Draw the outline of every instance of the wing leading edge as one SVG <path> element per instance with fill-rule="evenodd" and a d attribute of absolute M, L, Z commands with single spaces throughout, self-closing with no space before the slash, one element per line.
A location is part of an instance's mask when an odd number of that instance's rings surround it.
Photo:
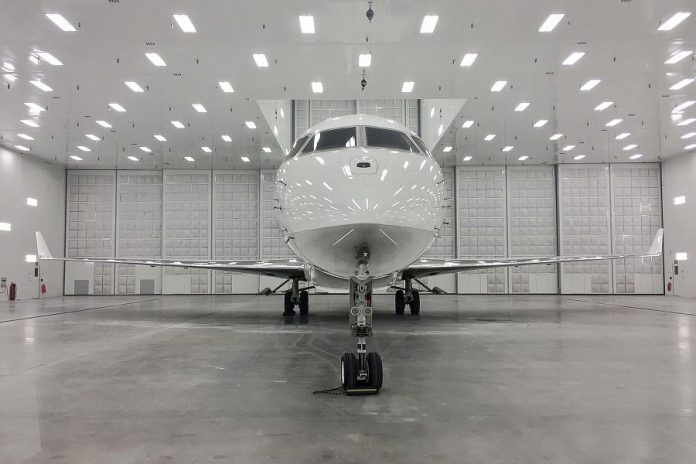
<path fill-rule="evenodd" d="M 612 260 L 630 258 L 638 258 L 659 257 L 662 253 L 663 229 L 659 228 L 647 253 L 636 255 L 577 256 L 540 257 L 536 258 L 504 258 L 482 259 L 452 259 L 444 260 L 424 258 L 418 260 L 402 271 L 402 275 L 406 277 L 417 278 L 441 274 L 486 268 L 513 267 L 526 265 L 583 262 L 589 261 Z"/>

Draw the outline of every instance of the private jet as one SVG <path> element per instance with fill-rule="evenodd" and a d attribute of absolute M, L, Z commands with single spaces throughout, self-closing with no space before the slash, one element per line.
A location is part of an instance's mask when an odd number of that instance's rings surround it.
<path fill-rule="evenodd" d="M 309 314 L 309 288 L 348 291 L 350 329 L 356 340 L 356 351 L 343 354 L 341 358 L 341 386 L 347 394 L 377 394 L 383 384 L 382 360 L 377 352 L 367 352 L 367 339 L 373 335 L 372 291 L 395 288 L 394 303 L 396 315 L 403 315 L 407 305 L 412 316 L 420 313 L 420 294 L 413 284 L 425 277 L 448 273 L 504 267 L 661 256 L 663 231 L 659 229 L 647 253 L 640 255 L 534 257 L 530 258 L 435 259 L 422 257 L 440 233 L 445 205 L 444 178 L 440 167 L 422 140 L 415 134 L 395 121 L 371 115 L 349 115 L 329 119 L 309 129 L 297 139 L 277 171 L 276 181 L 275 210 L 285 241 L 297 258 L 232 262 L 216 260 L 190 261 L 153 259 L 53 258 L 41 234 L 37 232 L 38 257 L 42 260 L 53 260 L 127 264 L 222 270 L 283 278 L 292 285 L 284 294 L 284 315 L 292 317 L 297 306 L 302 317 Z"/>

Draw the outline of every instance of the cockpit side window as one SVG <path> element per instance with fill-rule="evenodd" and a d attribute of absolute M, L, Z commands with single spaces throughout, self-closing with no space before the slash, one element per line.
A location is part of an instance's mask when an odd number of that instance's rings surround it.
<path fill-rule="evenodd" d="M 295 156 L 300 150 L 303 146 L 308 137 L 309 136 L 304 136 L 296 141 L 286 158 L 291 158 Z"/>
<path fill-rule="evenodd" d="M 423 141 L 418 137 L 414 135 L 413 134 L 412 138 L 415 144 L 420 148 L 422 152 L 430 156 L 430 153 L 426 147 Z"/>
<path fill-rule="evenodd" d="M 357 140 L 356 127 L 332 129 L 315 133 L 307 144 L 302 153 L 304 154 L 319 151 L 330 150 L 356 146 Z"/>
<path fill-rule="evenodd" d="M 392 149 L 406 151 L 415 153 L 419 153 L 418 149 L 405 133 L 402 132 L 388 129 L 369 127 L 365 127 L 367 147 L 374 147 Z"/>

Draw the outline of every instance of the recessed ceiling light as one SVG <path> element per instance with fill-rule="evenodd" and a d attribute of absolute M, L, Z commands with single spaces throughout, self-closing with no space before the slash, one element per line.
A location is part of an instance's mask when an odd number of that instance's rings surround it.
<path fill-rule="evenodd" d="M 514 147 L 512 146 L 506 146 L 501 150 L 504 152 L 508 152 L 512 151 Z"/>
<path fill-rule="evenodd" d="M 371 65 L 371 56 L 370 52 L 365 54 L 359 54 L 359 58 L 358 63 L 359 67 L 370 67 Z"/>
<path fill-rule="evenodd" d="M 688 252 L 676 252 L 675 255 L 675 260 L 678 261 L 684 261 L 688 260 Z"/>
<path fill-rule="evenodd" d="M 447 146 L 443 148 L 443 152 L 447 153 L 452 151 L 453 147 L 451 146 Z"/>
<path fill-rule="evenodd" d="M 573 150 L 575 147 L 575 145 L 568 145 L 562 148 L 563 153 L 564 152 L 567 152 Z"/>
<path fill-rule="evenodd" d="M 323 86 L 322 82 L 313 82 L 311 83 L 312 91 L 315 93 L 323 93 Z"/>
<path fill-rule="evenodd" d="M 490 90 L 493 92 L 499 92 L 504 88 L 507 83 L 507 81 L 503 80 L 499 80 L 494 83 Z"/>
<path fill-rule="evenodd" d="M 694 82 L 694 78 L 685 78 L 670 87 L 670 90 L 679 90 Z"/>
<path fill-rule="evenodd" d="M 683 114 L 679 113 L 673 113 L 669 116 L 671 116 L 672 121 L 676 121 L 680 120 L 683 116 Z"/>
<path fill-rule="evenodd" d="M 617 125 L 623 121 L 623 119 L 619 118 L 615 118 L 617 119 L 612 119 L 612 120 L 606 123 L 606 127 L 613 127 Z"/>
<path fill-rule="evenodd" d="M 164 142 L 168 140 L 162 135 L 158 134 L 157 134 L 153 136 L 155 139 L 161 142 Z"/>
<path fill-rule="evenodd" d="M 139 149 L 144 152 L 146 153 L 150 153 L 153 151 L 148 147 L 144 146 L 140 146 Z"/>
<path fill-rule="evenodd" d="M 66 32 L 73 32 L 77 29 L 61 15 L 56 13 L 50 13 L 45 16 L 62 30 Z"/>
<path fill-rule="evenodd" d="M 31 141 L 35 139 L 27 134 L 22 133 L 18 133 L 17 136 L 25 140 L 28 140 Z M 681 138 L 685 138 L 687 137 L 683 137 Z"/>
<path fill-rule="evenodd" d="M 252 129 L 256 129 L 257 127 L 255 123 L 256 122 L 250 121 L 246 121 L 245 124 L 247 128 Z"/>
<path fill-rule="evenodd" d="M 105 128 L 109 128 L 113 127 L 107 122 L 102 120 L 99 120 L 95 121 L 97 124 Z"/>
<path fill-rule="evenodd" d="M 563 18 L 565 14 L 550 14 L 540 27 L 538 31 L 541 32 L 549 32 L 553 30 Z"/>
<path fill-rule="evenodd" d="M 622 140 L 626 138 L 631 135 L 631 133 L 625 132 L 620 134 L 619 134 L 614 138 L 617 140 Z"/>
<path fill-rule="evenodd" d="M 691 132 L 686 134 L 682 136 L 681 135 L 681 139 L 688 139 L 693 137 L 696 136 L 696 132 Z M 20 136 L 23 134 L 17 134 Z"/>
<path fill-rule="evenodd" d="M 207 112 L 207 111 L 203 105 L 199 103 L 197 103 L 192 104 L 192 105 L 195 110 L 200 113 L 203 113 Z"/>
<path fill-rule="evenodd" d="M 14 145 L 15 148 L 21 151 L 28 151 L 31 149 L 27 147 L 22 145 Z"/>
<path fill-rule="evenodd" d="M 478 55 L 478 53 L 466 53 L 463 58 L 460 64 L 460 66 L 464 67 L 468 67 L 472 66 L 476 59 Z"/>
<path fill-rule="evenodd" d="M 188 162 L 193 162 L 196 160 L 193 157 L 189 156 L 184 156 L 184 158 L 182 158 Z"/>
<path fill-rule="evenodd" d="M 11 74 L 4 74 L 4 78 L 10 82 L 14 82 L 18 79 L 17 78 L 15 75 Z"/>
<path fill-rule="evenodd" d="M 425 34 L 433 33 L 436 27 L 439 17 L 438 15 L 426 15 L 423 19 L 422 24 L 420 29 L 420 33 Z"/>
<path fill-rule="evenodd" d="M 657 30 L 660 31 L 670 31 L 678 25 L 683 21 L 690 16 L 691 12 L 678 12 L 671 17 L 666 21 L 659 26 Z"/>
<path fill-rule="evenodd" d="M 271 153 L 272 151 L 270 147 L 262 147 L 262 150 L 266 153 Z"/>
<path fill-rule="evenodd" d="M 602 111 L 613 105 L 613 102 L 609 101 L 605 101 L 601 103 L 594 108 L 597 111 Z"/>
<path fill-rule="evenodd" d="M 68 157 L 75 161 L 81 161 L 84 159 L 76 155 L 71 155 Z"/>
<path fill-rule="evenodd" d="M 678 113 L 691 106 L 695 104 L 696 104 L 696 101 L 688 101 L 676 106 L 672 111 L 672 113 Z"/>
<path fill-rule="evenodd" d="M 148 52 L 150 53 L 145 53 L 145 56 L 150 60 L 153 65 L 160 67 L 166 66 L 166 63 L 161 56 L 157 53 L 153 52 Z"/>
<path fill-rule="evenodd" d="M 20 121 L 21 122 L 26 125 L 30 127 L 37 128 L 39 127 L 39 124 L 32 120 L 25 119 Z"/>
<path fill-rule="evenodd" d="M 303 34 L 314 34 L 315 32 L 314 17 L 310 15 L 305 16 L 299 16 L 300 27 Z"/>
<path fill-rule="evenodd" d="M 523 155 L 518 158 L 519 161 L 524 161 L 530 158 L 530 156 L 528 155 Z"/>
<path fill-rule="evenodd" d="M 186 33 L 195 33 L 196 29 L 192 22 L 188 16 L 184 14 L 173 14 L 174 19 L 182 31 Z"/>
<path fill-rule="evenodd" d="M 415 82 L 411 81 L 405 81 L 402 85 L 401 93 L 408 93 L 412 92 L 414 88 Z"/>
<path fill-rule="evenodd" d="M 175 128 L 182 129 L 186 126 L 181 122 L 177 120 L 173 120 L 175 121 L 171 121 L 171 123 Z"/>
<path fill-rule="evenodd" d="M 53 90 L 51 87 L 42 82 L 38 80 L 31 80 L 30 83 L 41 90 L 45 92 L 49 92 Z"/>
<path fill-rule="evenodd" d="M 574 160 L 580 160 L 585 158 L 586 156 L 587 155 L 580 154 L 573 157 Z"/>
<path fill-rule="evenodd" d="M 226 93 L 231 93 L 235 91 L 230 83 L 231 82 L 226 81 L 219 81 L 218 84 L 221 90 Z"/>
<path fill-rule="evenodd" d="M 118 112 L 124 112 L 126 111 L 124 107 L 117 103 L 110 103 L 107 105 L 113 109 Z"/>
<path fill-rule="evenodd" d="M 256 53 L 252 55 L 255 62 L 258 67 L 268 67 L 269 65 L 266 55 L 262 53 Z"/>
<path fill-rule="evenodd" d="M 628 145 L 623 147 L 623 151 L 629 151 L 634 149 L 638 147 L 637 146 L 636 144 L 630 144 Z"/>
<path fill-rule="evenodd" d="M 46 52 L 36 52 L 39 58 L 40 58 L 44 61 L 54 66 L 62 66 L 63 64 L 62 62 L 50 53 Z"/>
<path fill-rule="evenodd" d="M 685 119 L 685 120 L 677 124 L 679 126 L 686 126 L 691 124 L 694 122 L 696 122 L 696 118 L 688 118 L 690 119 Z"/>
<path fill-rule="evenodd" d="M 665 61 L 665 64 L 675 64 L 679 62 L 693 54 L 693 51 L 689 50 L 678 50 L 674 52 L 673 52 L 671 56 Z"/>
<path fill-rule="evenodd" d="M 572 52 L 562 63 L 562 65 L 564 65 L 568 66 L 573 65 L 579 61 L 585 54 L 585 52 Z"/>
<path fill-rule="evenodd" d="M 85 136 L 91 140 L 98 142 L 101 140 L 99 137 L 93 134 L 86 134 Z"/>
<path fill-rule="evenodd" d="M 39 57 L 34 54 L 30 54 L 29 57 L 29 59 L 33 64 L 38 65 L 40 62 Z"/>
<path fill-rule="evenodd" d="M 696 144 L 691 144 L 686 146 L 683 148 L 686 150 L 691 150 L 696 149 Z"/>
<path fill-rule="evenodd" d="M 438 128 L 437 135 L 438 133 L 438 137 L 441 136 L 444 130 L 444 128 L 443 124 L 440 124 Z"/>
<path fill-rule="evenodd" d="M 76 148 L 84 152 L 91 152 L 91 149 L 85 146 L 79 145 L 81 146 L 77 146 Z"/>
<path fill-rule="evenodd" d="M 37 207 L 38 205 L 38 200 L 34 198 L 28 197 L 26 199 L 26 203 L 28 206 Z"/>
<path fill-rule="evenodd" d="M 206 146 L 202 146 L 201 149 L 203 152 L 210 153 L 212 152 L 211 148 Z"/>
<path fill-rule="evenodd" d="M 222 140 L 226 142 L 232 142 L 232 138 L 228 135 L 221 135 Z"/>
<path fill-rule="evenodd" d="M 131 81 L 125 81 L 124 83 L 128 88 L 134 92 L 144 92 L 144 90 L 137 82 Z"/>
<path fill-rule="evenodd" d="M 130 155 L 129 157 L 128 155 L 128 159 L 132 161 L 136 162 L 140 161 L 138 160 L 140 159 L 135 156 Z"/>
<path fill-rule="evenodd" d="M 634 154 L 629 157 L 629 159 L 634 160 L 642 157 L 644 155 L 640 154 Z"/>
<path fill-rule="evenodd" d="M 468 120 L 463 123 L 462 128 L 471 128 L 473 126 L 474 122 L 473 120 Z"/>
<path fill-rule="evenodd" d="M 467 162 L 471 160 L 472 158 L 473 157 L 468 155 L 464 157 L 463 160 L 463 161 Z"/>
<path fill-rule="evenodd" d="M 581 86 L 580 89 L 582 91 L 588 91 L 592 89 L 596 86 L 602 81 L 598 79 L 591 79 Z"/>
<path fill-rule="evenodd" d="M 241 159 L 243 162 L 247 163 L 251 160 L 246 156 L 242 156 Z"/>
<path fill-rule="evenodd" d="M 557 133 L 548 138 L 550 139 L 548 140 L 555 141 L 556 141 L 563 137 L 563 134 L 559 133 Z"/>
<path fill-rule="evenodd" d="M 685 195 L 681 195 L 679 196 L 675 196 L 673 199 L 673 204 L 676 205 L 681 205 L 686 203 L 686 199 Z"/>
<path fill-rule="evenodd" d="M 549 120 L 542 120 L 544 119 L 536 121 L 533 125 L 533 127 L 538 128 L 540 128 L 546 125 L 548 121 Z"/>
<path fill-rule="evenodd" d="M 528 102 L 521 102 L 515 107 L 514 111 L 519 112 L 521 112 L 528 108 L 530 105 L 530 103 Z"/>
<path fill-rule="evenodd" d="M 489 134 L 483 139 L 486 141 L 491 141 L 497 136 L 494 134 Z"/>
<path fill-rule="evenodd" d="M 12 72 L 15 70 L 15 66 L 12 63 L 5 61 L 0 69 L 1 69 L 6 72 Z"/>

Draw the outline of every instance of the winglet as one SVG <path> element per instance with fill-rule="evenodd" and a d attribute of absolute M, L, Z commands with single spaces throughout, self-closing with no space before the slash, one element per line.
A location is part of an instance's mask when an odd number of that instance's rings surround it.
<path fill-rule="evenodd" d="M 36 234 L 37 250 L 39 259 L 52 259 L 53 257 L 51 253 L 41 232 L 37 231 Z"/>
<path fill-rule="evenodd" d="M 663 232 L 663 228 L 659 228 L 657 231 L 650 248 L 648 252 L 648 255 L 660 256 L 662 254 Z"/>

